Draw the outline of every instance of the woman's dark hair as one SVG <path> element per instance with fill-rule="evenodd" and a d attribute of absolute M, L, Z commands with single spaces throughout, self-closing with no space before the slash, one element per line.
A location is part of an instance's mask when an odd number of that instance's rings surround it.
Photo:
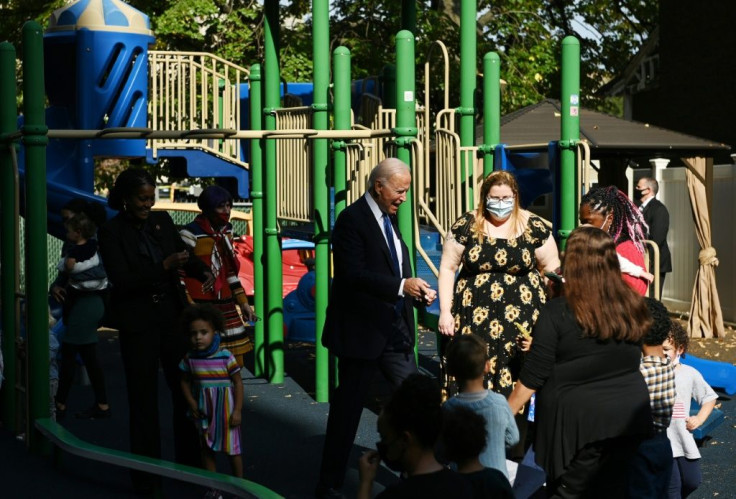
<path fill-rule="evenodd" d="M 419 444 L 426 448 L 433 448 L 438 439 L 442 423 L 441 393 L 439 385 L 433 379 L 421 374 L 413 374 L 406 378 L 393 394 L 383 410 L 383 415 L 391 427 L 398 433 L 409 431 L 415 435 Z"/>
<path fill-rule="evenodd" d="M 685 353 L 688 351 L 689 343 L 689 336 L 685 328 L 677 321 L 672 321 L 671 324 L 670 338 L 674 344 L 675 350 L 683 349 L 682 357 L 685 357 Z"/>
<path fill-rule="evenodd" d="M 466 407 L 459 406 L 443 409 L 443 422 L 440 440 L 445 459 L 457 463 L 461 463 L 478 457 L 486 446 L 488 436 L 485 417 Z"/>
<path fill-rule="evenodd" d="M 648 229 L 641 212 L 624 193 L 614 186 L 592 188 L 582 197 L 580 205 L 588 205 L 591 211 L 598 213 L 605 217 L 612 213 L 613 214 L 611 226 L 608 231 L 616 244 L 631 240 L 640 252 L 644 254 L 644 245 L 645 233 Z"/>
<path fill-rule="evenodd" d="M 449 343 L 446 353 L 446 358 L 448 374 L 455 377 L 459 383 L 478 378 L 484 374 L 486 361 L 489 359 L 487 343 L 474 334 L 466 334 L 457 336 Z"/>
<path fill-rule="evenodd" d="M 129 168 L 119 174 L 108 196 L 108 204 L 110 208 L 120 211 L 124 209 L 124 204 L 125 200 L 134 194 L 141 187 L 145 185 L 156 187 L 155 179 L 145 170 L 138 168 Z"/>
<path fill-rule="evenodd" d="M 650 346 L 657 346 L 662 344 L 669 337 L 672 326 L 672 322 L 665 306 L 659 301 L 650 297 L 646 297 L 645 302 L 653 321 L 652 325 L 643 338 L 643 344 Z"/>
<path fill-rule="evenodd" d="M 610 236 L 598 228 L 587 226 L 582 226 L 573 230 L 567 242 L 564 260 L 563 273 L 565 281 L 565 295 L 567 302 L 583 332 L 584 336 L 604 340 L 611 339 L 638 342 L 650 327 L 652 320 L 643 298 L 630 288 L 622 278 L 614 243 Z"/>
<path fill-rule="evenodd" d="M 189 306 L 182 312 L 181 319 L 181 329 L 184 334 L 189 334 L 190 327 L 193 322 L 197 320 L 201 320 L 210 324 L 216 332 L 223 332 L 225 327 L 224 319 L 220 311 L 211 304 L 203 303 L 201 304 L 194 304 Z"/>

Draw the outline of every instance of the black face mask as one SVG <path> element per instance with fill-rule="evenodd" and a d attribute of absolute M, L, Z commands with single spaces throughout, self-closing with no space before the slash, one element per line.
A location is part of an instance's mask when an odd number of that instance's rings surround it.
<path fill-rule="evenodd" d="M 644 195 L 644 192 L 647 188 L 641 190 L 635 187 L 634 194 L 635 199 L 640 200 L 641 200 Z"/>
<path fill-rule="evenodd" d="M 401 454 L 397 460 L 389 459 L 387 455 L 389 445 L 381 441 L 376 443 L 376 447 L 380 457 L 383 462 L 392 470 L 396 472 L 400 472 L 404 471 L 403 466 L 400 461 L 400 458 L 403 456 L 404 452 L 403 450 Z"/>

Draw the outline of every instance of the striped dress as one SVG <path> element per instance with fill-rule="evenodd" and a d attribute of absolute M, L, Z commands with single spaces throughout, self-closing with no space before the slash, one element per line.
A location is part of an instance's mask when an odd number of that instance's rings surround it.
<path fill-rule="evenodd" d="M 230 377 L 234 374 L 239 373 L 240 369 L 233 355 L 227 349 L 217 351 L 209 357 L 201 358 L 190 357 L 189 353 L 179 364 L 180 370 L 191 375 L 195 399 L 198 401 L 199 412 L 205 416 L 197 422 L 198 427 L 204 438 L 208 447 L 213 451 L 225 452 L 231 455 L 241 455 L 241 426 L 233 427 L 229 426 L 229 418 L 234 406 L 234 392 Z"/>
<path fill-rule="evenodd" d="M 198 215 L 194 221 L 184 227 L 180 232 L 182 239 L 205 264 L 209 267 L 216 279 L 213 291 L 203 292 L 201 282 L 180 272 L 180 276 L 185 286 L 189 301 L 193 303 L 208 303 L 216 307 L 221 313 L 225 321 L 225 330 L 221 332 L 222 337 L 221 348 L 227 348 L 237 359 L 253 349 L 253 343 L 247 333 L 242 319 L 235 304 L 247 305 L 247 298 L 238 277 L 238 263 L 233 251 L 231 223 L 215 231 L 204 215 Z"/>

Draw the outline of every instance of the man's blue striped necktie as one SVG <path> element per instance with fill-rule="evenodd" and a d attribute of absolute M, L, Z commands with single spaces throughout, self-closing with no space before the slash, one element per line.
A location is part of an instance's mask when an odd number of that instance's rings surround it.
<path fill-rule="evenodd" d="M 398 275 L 401 276 L 401 274 L 398 257 L 394 241 L 393 232 L 391 221 L 389 217 L 386 213 L 383 213 L 383 224 L 385 233 L 388 243 L 389 248 L 395 269 Z"/>

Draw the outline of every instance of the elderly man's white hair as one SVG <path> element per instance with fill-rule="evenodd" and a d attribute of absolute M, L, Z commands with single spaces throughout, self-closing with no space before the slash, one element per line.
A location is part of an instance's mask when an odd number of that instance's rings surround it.
<path fill-rule="evenodd" d="M 386 158 L 373 168 L 369 175 L 368 182 L 369 190 L 373 193 L 376 179 L 383 184 L 396 174 L 410 174 L 411 173 L 408 165 L 402 161 L 396 158 Z"/>

